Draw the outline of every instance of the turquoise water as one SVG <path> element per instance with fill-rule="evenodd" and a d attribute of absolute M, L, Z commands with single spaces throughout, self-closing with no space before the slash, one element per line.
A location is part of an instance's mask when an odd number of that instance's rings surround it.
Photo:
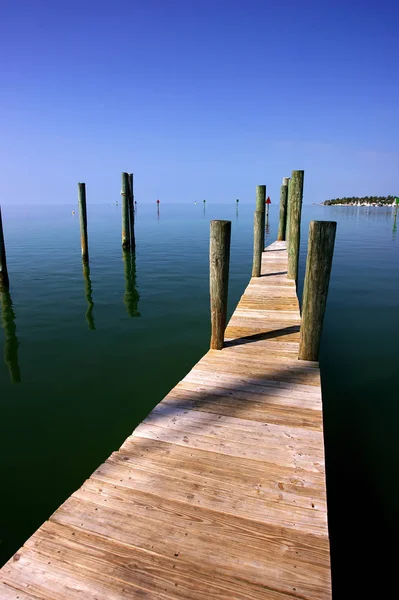
<path fill-rule="evenodd" d="M 1 435 L 1 500 L 0 563 L 4 562 L 47 517 L 91 474 L 206 351 L 209 341 L 208 259 L 209 221 L 215 217 L 233 220 L 229 306 L 231 314 L 248 281 L 251 269 L 253 204 L 229 205 L 161 205 L 159 216 L 154 205 L 138 205 L 136 220 L 137 253 L 133 265 L 124 264 L 120 244 L 120 206 L 88 205 L 90 261 L 90 281 L 84 276 L 80 255 L 79 223 L 74 202 L 69 206 L 16 208 L 2 207 L 11 287 L 9 298 L 4 297 L 0 335 L 0 361 Z M 399 243 L 394 226 L 392 209 L 384 208 L 304 206 L 300 269 L 300 291 L 303 282 L 308 224 L 312 218 L 338 221 L 336 247 L 321 354 L 324 404 L 330 527 L 335 598 L 356 598 L 394 583 L 393 552 L 387 548 L 398 532 L 396 517 L 398 507 L 396 475 L 398 456 L 396 434 L 398 418 L 399 304 Z M 267 238 L 270 243 L 277 237 L 277 206 L 272 203 Z"/>

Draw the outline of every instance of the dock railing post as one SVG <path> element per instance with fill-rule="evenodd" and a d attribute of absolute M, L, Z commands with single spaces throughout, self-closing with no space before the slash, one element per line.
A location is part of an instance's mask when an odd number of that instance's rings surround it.
<path fill-rule="evenodd" d="M 300 233 L 301 215 L 303 194 L 304 170 L 299 170 L 297 171 L 293 171 L 289 186 L 289 230 L 288 253 L 288 267 L 287 278 L 297 281 L 298 277 L 298 272 L 300 241 Z"/>
<path fill-rule="evenodd" d="M 126 172 L 122 172 L 122 187 L 121 191 L 122 201 L 122 246 L 123 250 L 129 250 L 130 246 L 130 239 L 129 216 L 129 174 Z"/>
<path fill-rule="evenodd" d="M 88 246 L 88 240 L 87 219 L 86 196 L 86 188 L 85 183 L 78 183 L 78 196 L 79 212 L 80 224 L 81 244 L 82 260 L 87 263 L 89 259 Z"/>
<path fill-rule="evenodd" d="M 129 176 L 129 220 L 130 242 L 130 247 L 132 251 L 135 251 L 135 245 L 134 216 L 134 200 L 133 177 L 133 173 L 130 173 Z"/>
<path fill-rule="evenodd" d="M 277 241 L 285 241 L 286 237 L 287 217 L 288 188 L 288 184 L 289 178 L 284 176 L 280 191 L 280 205 L 279 224 Z"/>
<path fill-rule="evenodd" d="M 210 296 L 211 318 L 211 336 L 210 349 L 222 350 L 224 343 L 224 337 L 227 321 L 227 305 L 230 255 L 231 227 L 231 221 L 219 220 L 213 220 L 210 224 Z"/>
<path fill-rule="evenodd" d="M 336 232 L 336 222 L 320 221 L 311 221 L 309 229 L 308 249 L 302 306 L 302 319 L 300 333 L 299 359 L 303 360 L 314 361 L 318 360 L 320 344 L 327 299 Z"/>
<path fill-rule="evenodd" d="M 6 256 L 5 243 L 3 231 L 2 220 L 1 205 L 0 208 L 0 288 L 9 289 L 9 280 L 8 276 Z"/>
<path fill-rule="evenodd" d="M 253 256 L 252 277 L 260 277 L 261 273 L 261 264 L 263 248 L 264 222 L 264 213 L 258 210 L 254 211 L 254 239 Z"/>

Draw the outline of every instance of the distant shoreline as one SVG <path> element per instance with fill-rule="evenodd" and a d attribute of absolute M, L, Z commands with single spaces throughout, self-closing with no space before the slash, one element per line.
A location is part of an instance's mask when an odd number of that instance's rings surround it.
<path fill-rule="evenodd" d="M 368 206 L 381 207 L 388 206 L 388 207 L 397 205 L 397 197 L 395 196 L 389 195 L 384 197 L 383 196 L 351 197 L 346 197 L 326 200 L 320 204 L 330 206 Z"/>

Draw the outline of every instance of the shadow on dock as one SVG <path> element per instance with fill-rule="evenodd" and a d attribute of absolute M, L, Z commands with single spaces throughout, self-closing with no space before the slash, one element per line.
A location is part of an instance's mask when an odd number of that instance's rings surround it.
<path fill-rule="evenodd" d="M 125 283 L 125 290 L 124 301 L 129 317 L 139 317 L 141 316 L 138 310 L 138 302 L 140 298 L 139 294 L 136 288 L 137 283 L 136 280 L 136 259 L 135 254 L 128 251 L 124 251 L 123 254 L 124 269 Z"/>
<path fill-rule="evenodd" d="M 262 332 L 230 340 L 225 341 L 225 346 L 226 348 L 250 343 L 263 340 L 269 340 L 278 337 L 284 337 L 282 336 L 298 333 L 300 332 L 300 325 L 295 325 L 282 328 L 271 331 L 266 332 Z"/>
<path fill-rule="evenodd" d="M 4 331 L 5 339 L 4 360 L 9 370 L 11 381 L 14 384 L 21 382 L 21 376 L 18 361 L 18 352 L 19 342 L 16 334 L 15 315 L 12 301 L 9 290 L 4 286 L 0 288 L 0 295 L 2 314 L 2 324 Z"/>
<path fill-rule="evenodd" d="M 86 320 L 90 331 L 95 331 L 95 324 L 93 314 L 94 304 L 92 294 L 92 285 L 90 275 L 90 267 L 89 262 L 82 261 L 83 269 L 83 274 L 85 286 L 85 296 L 87 303 Z"/>

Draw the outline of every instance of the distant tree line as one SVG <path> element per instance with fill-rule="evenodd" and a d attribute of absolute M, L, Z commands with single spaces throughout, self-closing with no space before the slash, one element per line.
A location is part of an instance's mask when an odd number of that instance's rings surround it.
<path fill-rule="evenodd" d="M 390 195 L 385 197 L 383 196 L 377 196 L 355 197 L 346 197 L 334 199 L 327 200 L 323 202 L 324 205 L 345 204 L 374 204 L 378 205 L 391 204 L 395 201 L 395 196 Z"/>

